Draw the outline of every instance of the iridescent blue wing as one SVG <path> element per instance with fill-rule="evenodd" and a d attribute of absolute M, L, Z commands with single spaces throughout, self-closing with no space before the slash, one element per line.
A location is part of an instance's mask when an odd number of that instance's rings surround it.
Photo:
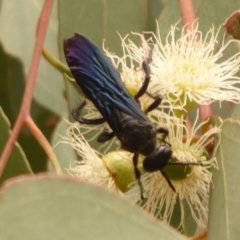
<path fill-rule="evenodd" d="M 119 117 L 118 113 L 122 112 L 140 121 L 144 121 L 148 119 L 141 110 L 136 102 L 130 95 L 124 84 L 122 82 L 118 73 L 111 62 L 99 48 L 87 38 L 79 34 L 75 34 L 75 36 L 64 41 L 64 48 L 66 60 L 75 79 L 88 99 L 92 101 L 98 110 L 113 129 L 113 131 L 118 131 L 119 123 Z"/>

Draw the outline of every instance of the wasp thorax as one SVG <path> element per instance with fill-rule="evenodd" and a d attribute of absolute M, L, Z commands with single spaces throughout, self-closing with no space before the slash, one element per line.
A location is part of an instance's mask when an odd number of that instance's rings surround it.
<path fill-rule="evenodd" d="M 134 119 L 128 119 L 123 126 L 123 133 L 121 143 L 121 147 L 126 150 L 135 153 L 140 153 L 144 155 L 147 155 L 151 153 L 155 150 L 157 142 L 156 138 L 157 132 L 155 126 L 155 125 L 148 121 L 142 122 L 140 123 Z"/>

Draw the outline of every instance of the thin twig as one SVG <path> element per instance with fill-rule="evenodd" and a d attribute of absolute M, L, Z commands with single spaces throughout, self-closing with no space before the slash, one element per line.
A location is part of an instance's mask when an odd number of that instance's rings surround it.
<path fill-rule="evenodd" d="M 183 25 L 185 26 L 185 30 L 190 30 L 194 27 L 196 27 L 196 17 L 194 9 L 193 1 L 191 0 L 179 0 L 180 9 L 182 18 Z"/>
<path fill-rule="evenodd" d="M 29 116 L 25 119 L 25 123 L 29 128 L 34 136 L 45 151 L 48 157 L 51 161 L 55 169 L 55 170 L 58 174 L 62 173 L 62 170 L 60 165 L 59 164 L 58 159 L 57 159 L 52 147 L 48 141 L 40 130 L 33 121 L 31 117 Z"/>

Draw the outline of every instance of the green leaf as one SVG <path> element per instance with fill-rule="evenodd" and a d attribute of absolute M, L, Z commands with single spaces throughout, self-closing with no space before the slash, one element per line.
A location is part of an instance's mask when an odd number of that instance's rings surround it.
<path fill-rule="evenodd" d="M 5 47 L 6 51 L 11 53 L 14 55 L 19 57 L 24 63 L 25 67 L 24 69 L 26 74 L 29 70 L 32 54 L 34 47 L 36 32 L 36 27 L 40 12 L 41 12 L 42 2 L 35 0 L 20 0 L 18 1 L 11 0 L 7 1 L 3 1 L 1 8 L 0 21 L 1 37 L 1 41 Z M 8 21 L 5 20 L 8 19 Z"/>
<path fill-rule="evenodd" d="M 118 53 L 122 52 L 121 47 L 121 42 L 117 32 L 119 32 L 121 36 L 124 36 L 132 31 L 137 32 L 141 32 L 144 30 L 147 20 L 147 0 L 114 0 L 116 1 L 108 0 L 104 1 L 92 0 L 93 1 L 85 0 L 80 1 L 76 0 L 72 0 L 70 5 L 68 1 L 60 0 L 59 3 L 60 33 L 60 41 L 66 38 L 73 36 L 75 32 L 82 33 L 95 42 L 102 49 L 103 39 L 107 39 L 104 45 L 112 51 Z"/>
<path fill-rule="evenodd" d="M 164 9 L 165 6 L 161 0 L 152 0 L 148 1 L 148 12 L 147 23 L 145 29 L 146 31 L 150 31 L 155 32 L 156 28 L 156 20 L 157 20 Z"/>
<path fill-rule="evenodd" d="M 198 0 L 200 1 L 193 1 L 195 14 L 200 23 L 200 27 L 201 31 L 205 34 L 213 25 L 216 29 L 221 26 L 221 25 L 225 20 L 231 13 L 239 8 L 239 3 L 234 0 L 224 1 L 220 0 L 210 1 Z M 180 1 L 171 0 L 167 1 L 163 1 L 165 5 L 164 10 L 158 20 L 160 28 L 162 34 L 161 35 L 165 37 L 169 30 L 171 25 L 175 25 L 181 18 L 181 14 L 179 2 Z M 182 24 L 178 25 L 182 27 Z M 225 33 L 225 30 L 221 31 Z"/>
<path fill-rule="evenodd" d="M 189 203 L 185 200 L 184 199 L 183 205 L 183 209 L 178 210 L 180 211 L 184 211 L 184 226 L 183 233 L 188 236 L 194 236 L 196 234 L 197 224 L 195 220 L 192 215 L 193 215 L 192 210 L 191 208 L 190 210 Z M 191 207 L 192 209 L 192 206 Z"/>
<path fill-rule="evenodd" d="M 51 66 L 43 57 L 39 69 L 34 96 L 37 101 L 42 105 L 53 112 L 61 116 L 64 113 L 68 111 L 68 102 L 65 98 L 65 92 L 68 84 L 70 89 L 71 88 L 70 84 L 63 81 L 63 74 Z M 55 58 L 59 59 L 60 57 L 59 53 L 59 49 L 62 49 L 62 42 L 59 47 L 58 40 L 58 30 L 59 26 L 58 19 L 58 1 L 55 1 L 55 4 L 53 8 L 45 41 L 44 45 L 47 49 Z"/>
<path fill-rule="evenodd" d="M 9 54 L 7 54 L 2 44 L 0 42 L 0 81 L 1 85 L 0 90 L 0 105 L 5 112 L 11 122 L 15 122 L 16 117 L 20 107 L 22 96 L 25 86 L 25 79 L 24 75 L 22 62 L 17 58 Z"/>
<path fill-rule="evenodd" d="M 66 172 L 67 172 L 66 168 L 67 170 L 69 168 L 72 161 L 76 161 L 77 160 L 77 156 L 76 152 L 70 145 L 67 140 L 63 139 L 67 137 L 69 138 L 67 135 L 67 130 L 69 126 L 66 121 L 67 120 L 62 119 L 58 124 L 53 134 L 53 136 L 51 142 L 54 147 L 54 150 L 56 154 L 58 160 L 60 164 L 63 171 Z M 49 165 L 49 169 L 52 170 L 52 167 L 50 162 Z"/>
<path fill-rule="evenodd" d="M 207 2 L 207 1 L 202 0 L 200 1 L 194 1 L 194 5 L 197 17 L 201 20 L 200 21 L 201 29 L 206 33 L 210 27 L 214 26 L 217 29 L 224 22 L 228 15 L 232 13 L 234 11 L 239 8 L 239 4 L 237 1 L 233 0 L 225 1 L 219 0 L 211 1 Z"/>
<path fill-rule="evenodd" d="M 39 177 L 16 180 L 2 190 L 0 197 L 0 224 L 1 240 L 7 240 L 11 239 L 18 240 L 35 239 L 33 240 L 72 239 L 82 239 L 86 240 L 99 239 L 109 240 L 116 239 L 132 240 L 133 239 L 144 240 L 148 239 L 155 240 L 182 240 L 187 238 L 181 235 L 175 230 L 164 224 L 159 223 L 144 212 L 138 209 L 114 194 L 92 185 L 85 183 L 75 181 L 69 178 L 57 178 L 40 175 Z"/>
<path fill-rule="evenodd" d="M 240 104 L 239 104 L 237 105 L 236 105 L 232 113 L 232 116 L 231 117 L 236 120 L 239 120 L 240 118 Z M 233 104 L 232 105 L 233 107 Z"/>
<path fill-rule="evenodd" d="M 239 239 L 240 233 L 240 229 L 239 225 L 240 219 L 239 210 L 240 188 L 240 176 L 239 171 L 240 167 L 239 154 L 240 142 L 239 138 L 240 134 L 240 122 L 229 119 L 224 121 L 222 129 L 222 133 L 221 144 L 219 148 L 216 156 L 218 161 L 219 170 L 213 169 L 213 186 L 211 190 L 210 203 L 209 221 L 208 234 L 208 239 L 215 240 L 213 239 L 235 240 Z"/>
<path fill-rule="evenodd" d="M 16 143 L 13 149 L 9 158 L 6 166 L 2 175 L 0 179 L 0 183 L 1 183 L 7 179 L 8 179 L 15 176 L 22 175 L 20 174 L 32 173 L 31 167 L 30 166 L 23 151 L 18 143 Z M 10 126 L 10 124 L 7 118 L 0 107 L 0 152 L 2 153 L 8 139 L 11 133 Z"/>
<path fill-rule="evenodd" d="M 3 1 L 0 17 L 1 40 L 6 51 L 18 57 L 23 63 L 23 67 L 26 77 L 29 71 L 35 43 L 36 39 L 36 33 L 37 25 L 44 1 L 34 0 L 17 0 L 19 1 L 10 0 L 8 1 Z M 65 87 L 63 80 L 62 74 L 56 70 L 44 59 L 42 59 L 39 70 L 34 94 L 35 99 L 42 105 L 48 109 L 58 114 L 66 111 L 67 107 L 67 103 L 64 98 L 63 94 Z M 58 25 L 57 0 L 53 10 L 45 42 L 47 48 L 55 57 L 59 58 L 58 33 Z M 13 68 L 8 69 L 8 75 L 14 74 Z M 19 85 L 21 82 L 22 78 L 15 80 L 15 84 Z M 15 96 L 21 95 L 21 91 L 19 91 Z M 15 85 L 15 91 L 20 90 Z"/>

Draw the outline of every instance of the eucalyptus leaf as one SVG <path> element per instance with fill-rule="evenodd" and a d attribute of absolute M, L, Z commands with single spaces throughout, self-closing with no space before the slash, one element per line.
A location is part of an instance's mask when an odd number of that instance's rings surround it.
<path fill-rule="evenodd" d="M 232 113 L 232 116 L 231 117 L 236 120 L 240 120 L 240 105 L 238 105 L 240 104 L 236 105 Z"/>
<path fill-rule="evenodd" d="M 200 23 L 200 28 L 203 33 L 206 34 L 210 27 L 214 26 L 217 29 L 233 11 L 239 9 L 239 4 L 236 0 L 223 1 L 219 0 L 213 1 L 207 1 L 202 0 L 198 1 L 193 1 L 196 17 Z M 165 7 L 161 14 L 159 18 L 159 25 L 163 35 L 165 37 L 169 30 L 171 25 L 175 25 L 179 21 L 181 20 L 181 16 L 180 5 L 178 1 L 172 0 L 167 1 L 163 1 L 165 6 Z"/>
<path fill-rule="evenodd" d="M 40 16 L 44 1 L 42 0 L 9 0 L 7 1 L 3 1 L 0 17 L 1 40 L 6 51 L 18 57 L 23 62 L 23 69 L 26 76 L 28 74 L 34 49 L 36 38 L 36 33 L 38 21 Z M 43 106 L 52 111 L 60 115 L 67 110 L 67 103 L 63 96 L 65 84 L 61 73 L 56 70 L 43 58 L 40 63 L 34 95 L 35 99 Z M 58 23 L 57 2 L 56 0 L 51 17 L 45 42 L 45 46 L 55 57 L 59 58 L 58 33 Z M 20 92 L 14 95 L 22 94 L 19 88 L 15 87 Z M 11 74 L 11 69 L 8 69 L 8 74 Z M 21 81 L 16 82 L 14 83 L 19 85 Z"/>
<path fill-rule="evenodd" d="M 148 15 L 147 8 L 147 0 L 134 0 L 130 1 L 126 0 L 114 0 L 116 1 L 109 0 L 105 1 L 91 0 L 93 1 L 85 0 L 80 1 L 76 0 L 72 0 L 70 5 L 68 1 L 60 0 L 59 3 L 60 31 L 60 41 L 66 38 L 73 36 L 75 32 L 77 32 L 85 35 L 97 44 L 101 49 L 103 44 L 103 39 L 106 39 L 105 46 L 110 49 L 111 52 L 122 53 L 121 48 L 121 41 L 117 33 L 118 31 L 122 37 L 132 32 L 130 31 L 142 32 L 146 25 Z"/>
<path fill-rule="evenodd" d="M 35 178 L 17 179 L 3 188 L 0 197 L 0 219 L 1 223 L 0 228 L 1 236 L 1 240 L 10 240 L 8 239 L 21 240 L 32 239 L 39 240 L 54 239 L 58 240 L 65 239 L 102 239 L 106 240 L 119 239 L 130 240 L 134 239 L 143 240 L 149 239 L 164 240 L 182 240 L 187 238 L 165 224 L 158 223 L 144 212 L 138 209 L 114 194 L 89 184 L 75 181 L 72 179 L 42 176 L 41 175 Z"/>
<path fill-rule="evenodd" d="M 222 131 L 221 144 L 219 148 L 216 156 L 218 160 L 219 170 L 213 169 L 213 186 L 211 190 L 210 203 L 208 235 L 208 239 L 213 240 L 217 239 L 232 240 L 239 239 L 240 233 L 240 229 L 239 225 L 240 219 L 239 211 L 240 187 L 240 176 L 239 172 L 240 166 L 239 155 L 240 143 L 239 139 L 240 133 L 240 122 L 230 119 L 226 119 L 223 124 Z"/>
<path fill-rule="evenodd" d="M 12 151 L 2 175 L 0 179 L 0 183 L 4 182 L 5 180 L 15 176 L 22 175 L 20 174 L 32 173 L 32 171 L 27 159 L 21 147 L 18 143 L 16 143 Z M 0 106 L 0 153 L 2 153 L 4 148 L 11 133 L 9 120 L 7 119 Z"/>
<path fill-rule="evenodd" d="M 77 155 L 75 150 L 70 146 L 70 145 L 68 142 L 70 141 L 65 139 L 66 137 L 69 138 L 67 135 L 67 129 L 69 126 L 66 119 L 62 119 L 58 124 L 54 131 L 51 142 L 54 147 L 54 151 L 57 157 L 63 171 L 63 172 L 67 172 L 67 170 L 72 162 L 77 160 Z M 51 163 L 49 163 L 49 170 L 53 170 L 52 167 Z"/>

